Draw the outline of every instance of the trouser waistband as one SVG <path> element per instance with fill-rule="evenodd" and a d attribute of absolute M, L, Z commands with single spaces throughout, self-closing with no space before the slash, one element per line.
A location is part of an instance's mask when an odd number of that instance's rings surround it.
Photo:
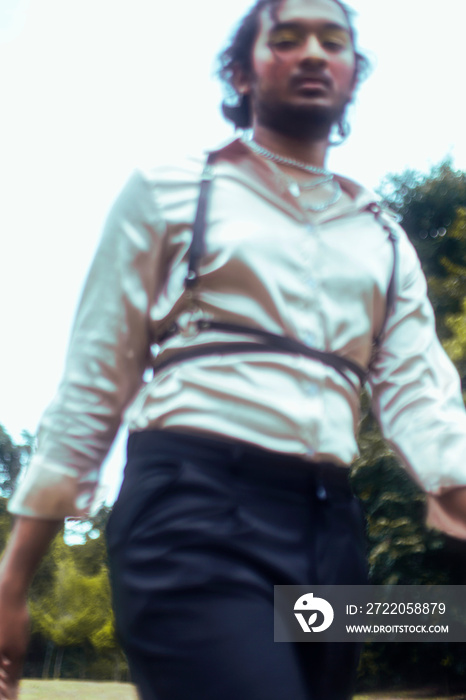
<path fill-rule="evenodd" d="M 310 462 L 298 456 L 275 452 L 241 441 L 213 438 L 199 434 L 168 430 L 149 430 L 131 433 L 128 442 L 128 457 L 134 459 L 139 453 L 146 455 L 152 452 L 158 456 L 165 453 L 187 459 L 191 458 L 201 460 L 205 468 L 219 469 L 219 465 L 243 479 L 265 484 L 269 487 L 301 492 L 318 489 L 325 489 L 352 492 L 349 477 L 350 469 L 330 462 Z"/>

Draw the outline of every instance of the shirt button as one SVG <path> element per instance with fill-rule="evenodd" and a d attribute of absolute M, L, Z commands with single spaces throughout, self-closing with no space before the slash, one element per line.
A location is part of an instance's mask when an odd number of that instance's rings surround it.
<path fill-rule="evenodd" d="M 318 386 L 314 383 L 308 383 L 305 387 L 305 393 L 309 396 L 313 397 L 317 395 L 318 391 Z"/>
<path fill-rule="evenodd" d="M 313 447 L 309 446 L 308 446 L 305 453 L 307 457 L 312 457 L 315 455 L 316 451 Z"/>
<path fill-rule="evenodd" d="M 313 345 L 315 342 L 316 338 L 314 333 L 310 332 L 304 336 L 304 342 L 309 345 Z"/>
<path fill-rule="evenodd" d="M 317 283 L 314 277 L 308 276 L 305 281 L 306 281 L 307 286 L 312 289 L 313 289 L 316 287 Z"/>

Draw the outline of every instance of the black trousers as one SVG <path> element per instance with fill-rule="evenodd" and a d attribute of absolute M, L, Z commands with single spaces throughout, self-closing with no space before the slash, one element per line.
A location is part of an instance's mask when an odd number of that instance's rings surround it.
<path fill-rule="evenodd" d="M 107 531 L 113 597 L 119 638 L 128 657 L 133 679 L 143 700 L 345 700 L 350 697 L 361 646 L 349 643 L 277 643 L 273 641 L 273 585 L 360 584 L 367 582 L 364 529 L 360 507 L 349 486 L 346 470 L 334 465 L 310 465 L 299 459 L 240 444 L 167 431 L 148 431 L 131 435 L 128 444 L 128 459 L 122 488 L 109 520 Z"/>

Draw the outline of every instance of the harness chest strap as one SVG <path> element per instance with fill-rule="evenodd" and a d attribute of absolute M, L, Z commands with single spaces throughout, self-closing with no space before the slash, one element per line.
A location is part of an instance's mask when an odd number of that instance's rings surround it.
<path fill-rule="evenodd" d="M 321 351 L 311 347 L 292 337 L 272 333 L 263 329 L 219 321 L 201 319 L 195 323 L 198 332 L 214 331 L 251 336 L 254 341 L 223 342 L 181 350 L 153 366 L 155 373 L 173 364 L 187 360 L 210 355 L 272 351 L 305 356 L 319 361 L 335 369 L 354 389 L 358 391 L 354 377 L 362 384 L 367 380 L 370 368 L 364 368 L 351 360 L 334 352 Z M 216 154 L 210 153 L 205 164 L 201 178 L 200 191 L 193 228 L 193 235 L 189 252 L 188 271 L 184 282 L 187 293 L 191 294 L 198 281 L 198 267 L 205 250 L 204 237 L 208 201 L 213 174 L 212 165 Z M 387 292 L 386 311 L 382 327 L 373 342 L 374 350 L 373 357 L 381 343 L 388 319 L 395 305 L 397 278 L 397 236 L 393 228 L 383 216 L 381 207 L 376 202 L 367 206 L 388 235 L 393 251 L 393 266 Z M 179 330 L 175 324 L 160 340 L 165 340 L 175 335 Z"/>

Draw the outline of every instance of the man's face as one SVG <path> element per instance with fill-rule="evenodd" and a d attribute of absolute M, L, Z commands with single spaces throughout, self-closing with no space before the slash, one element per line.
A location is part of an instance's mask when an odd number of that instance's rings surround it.
<path fill-rule="evenodd" d="M 296 136 L 327 136 L 331 125 L 338 121 L 351 98 L 354 87 L 355 69 L 355 55 L 345 14 L 333 0 L 284 0 L 274 14 L 268 7 L 263 11 L 260 20 L 260 28 L 252 51 L 252 75 L 244 76 L 243 82 L 239 81 L 239 89 L 251 96 L 254 121 L 270 128 Z"/>

